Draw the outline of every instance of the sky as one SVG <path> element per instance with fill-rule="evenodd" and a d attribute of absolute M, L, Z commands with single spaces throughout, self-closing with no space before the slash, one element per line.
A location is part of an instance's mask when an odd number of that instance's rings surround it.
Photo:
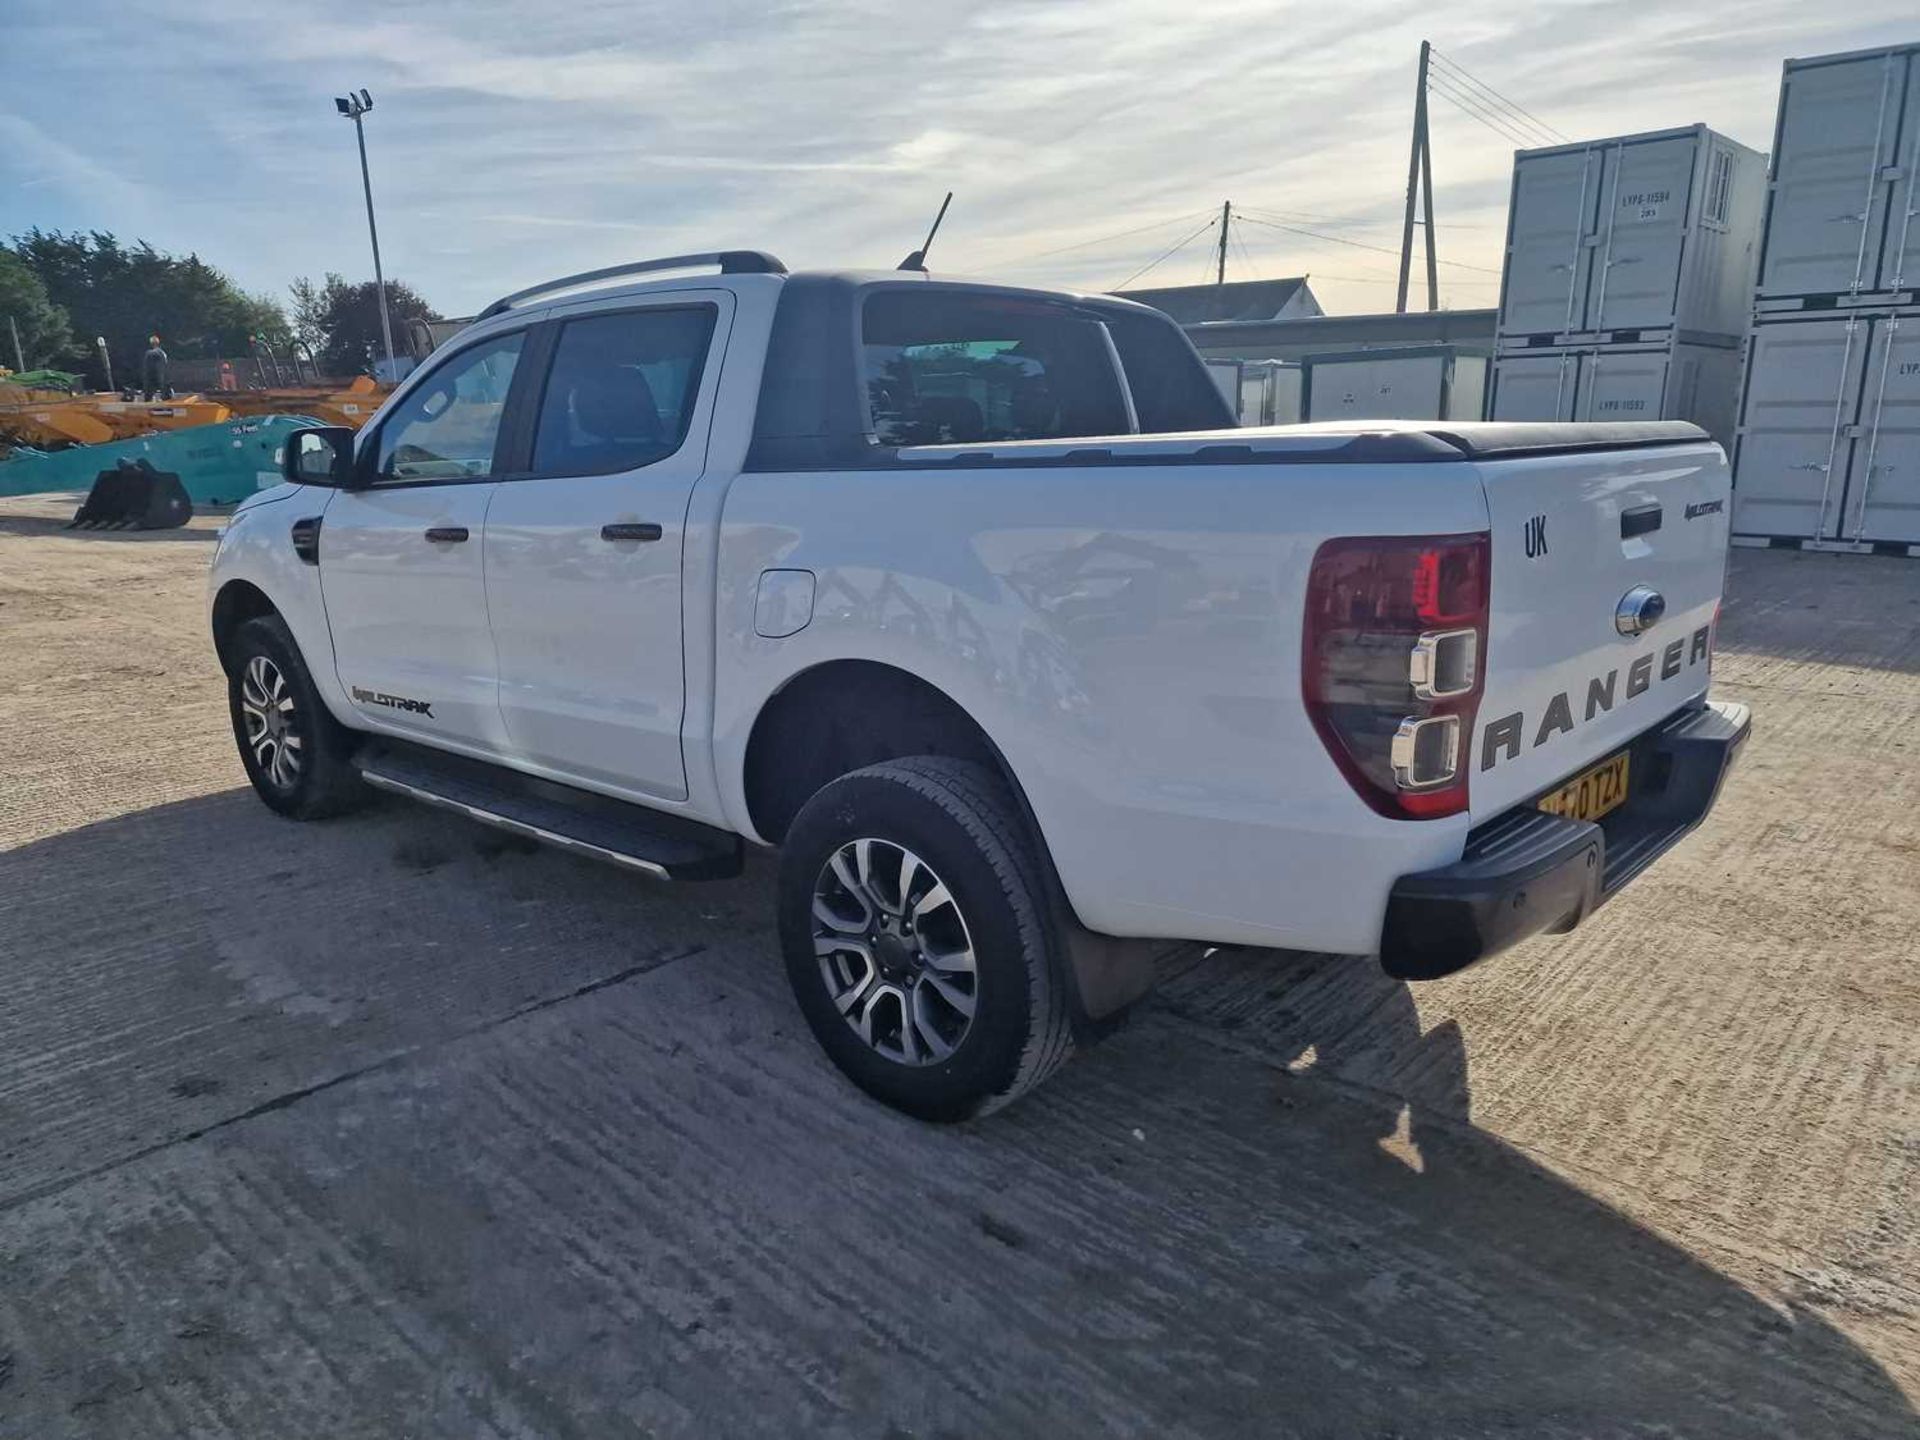
<path fill-rule="evenodd" d="M 919 244 L 946 189 L 957 193 L 933 252 L 933 270 L 1104 291 L 1174 250 L 1133 284 L 1185 284 L 1213 277 L 1208 220 L 1227 199 L 1246 215 L 1229 233 L 1229 280 L 1309 274 L 1315 295 L 1336 314 L 1392 309 L 1419 41 L 1434 42 L 1450 94 L 1430 100 L 1442 305 L 1466 309 L 1496 303 L 1513 137 L 1487 125 L 1485 84 L 1548 130 L 1577 141 L 1702 122 L 1762 151 L 1770 146 L 1782 59 L 1920 39 L 1913 0 L 1698 0 L 1681 4 L 1602 0 L 1285 3 L 1281 0 L 1021 0 L 660 4 L 645 0 L 342 0 L 226 6 L 195 0 L 0 0 L 0 239 L 30 228 L 109 231 L 212 262 L 250 290 L 282 299 L 295 276 L 372 277 L 354 138 L 332 97 L 364 86 L 376 103 L 365 125 L 384 264 L 447 315 L 468 315 L 501 294 L 550 277 L 651 255 L 740 247 L 770 249 L 793 267 L 892 266 Z"/>

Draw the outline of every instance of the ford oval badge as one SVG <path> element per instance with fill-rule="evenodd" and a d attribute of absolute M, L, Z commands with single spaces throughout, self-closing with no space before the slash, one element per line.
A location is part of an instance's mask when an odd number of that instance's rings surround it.
<path fill-rule="evenodd" d="M 1615 620 L 1616 629 L 1623 636 L 1637 636 L 1653 628 L 1664 615 L 1666 607 L 1664 596 L 1651 586 L 1639 585 L 1628 591 L 1621 599 L 1616 607 Z"/>

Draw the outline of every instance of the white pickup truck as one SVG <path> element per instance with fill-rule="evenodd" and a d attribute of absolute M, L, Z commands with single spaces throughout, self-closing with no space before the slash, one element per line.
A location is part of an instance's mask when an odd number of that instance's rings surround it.
<path fill-rule="evenodd" d="M 1185 336 L 1160 313 L 1120 300 L 889 272 L 790 274 L 770 255 L 745 250 L 618 266 L 505 297 L 410 377 L 363 430 L 303 430 L 285 448 L 286 481 L 237 509 L 212 562 L 211 617 L 241 759 L 263 801 L 298 819 L 337 813 L 373 786 L 659 877 L 735 874 L 746 842 L 779 847 L 778 928 L 797 1002 L 832 1059 L 871 1094 L 927 1118 L 977 1114 L 1028 1089 L 1147 989 L 1154 952 L 1173 940 L 1374 955 L 1400 978 L 1445 975 L 1530 934 L 1571 928 L 1703 818 L 1749 725 L 1743 708 L 1706 699 L 1728 534 L 1725 457 L 1692 426 L 1377 424 L 1238 430 Z"/>

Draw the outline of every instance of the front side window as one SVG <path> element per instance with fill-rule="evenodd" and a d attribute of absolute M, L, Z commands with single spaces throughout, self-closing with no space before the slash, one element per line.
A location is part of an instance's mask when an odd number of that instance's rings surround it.
<path fill-rule="evenodd" d="M 532 468 L 539 475 L 587 475 L 630 470 L 662 460 L 679 450 L 690 425 L 716 317 L 713 305 L 616 312 L 568 320 L 562 327 L 541 404 L 535 435 Z"/>
<path fill-rule="evenodd" d="M 411 391 L 381 427 L 375 474 L 388 482 L 479 478 L 492 474 L 503 413 L 525 333 L 517 331 L 473 346 L 447 359 Z"/>
<path fill-rule="evenodd" d="M 874 434 L 883 445 L 896 446 L 1127 434 L 1130 419 L 1103 325 L 1084 312 L 1044 301 L 950 292 L 881 291 L 866 300 L 862 317 L 863 376 Z"/>

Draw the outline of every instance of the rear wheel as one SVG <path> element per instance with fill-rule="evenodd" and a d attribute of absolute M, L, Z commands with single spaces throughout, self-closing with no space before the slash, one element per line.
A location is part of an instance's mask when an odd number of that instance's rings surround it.
<path fill-rule="evenodd" d="M 278 615 L 253 618 L 238 629 L 229 650 L 229 708 L 235 739 L 247 776 L 262 800 L 275 811 L 299 819 L 315 819 L 343 812 L 364 800 L 367 794 L 350 759 L 356 736 L 336 721 L 323 705 L 292 636 Z"/>
<path fill-rule="evenodd" d="M 783 846 L 779 904 L 781 936 L 791 986 L 812 1030 L 831 1059 L 857 1084 L 888 1104 L 924 1119 L 950 1120 L 980 1114 L 1008 1103 L 1051 1073 L 1071 1051 L 1068 1003 L 1060 960 L 1042 902 L 1043 882 L 1033 846 L 1001 779 L 980 764 L 921 756 L 867 767 L 824 786 L 798 813 Z"/>

